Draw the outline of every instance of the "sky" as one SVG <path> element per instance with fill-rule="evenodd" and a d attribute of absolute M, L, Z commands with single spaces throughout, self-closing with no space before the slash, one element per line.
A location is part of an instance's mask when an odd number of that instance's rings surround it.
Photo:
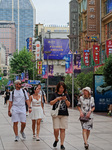
<path fill-rule="evenodd" d="M 55 25 L 53 24 L 58 25 L 67 25 L 67 24 L 69 21 L 69 4 L 70 0 L 32 0 L 33 3 L 36 9 L 36 21 L 37 25 L 39 23 L 46 25 L 50 25 L 52 24 Z"/>

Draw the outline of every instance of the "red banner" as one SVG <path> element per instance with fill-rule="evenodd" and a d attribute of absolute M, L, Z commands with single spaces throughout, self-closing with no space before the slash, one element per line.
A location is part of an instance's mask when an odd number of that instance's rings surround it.
<path fill-rule="evenodd" d="M 93 59 L 95 63 L 95 64 L 99 64 L 100 56 L 99 58 L 100 53 L 99 55 L 100 47 L 97 45 L 93 45 Z"/>
<path fill-rule="evenodd" d="M 90 56 L 89 50 L 84 50 L 83 55 L 84 62 L 86 66 L 89 66 L 89 54 Z"/>
<path fill-rule="evenodd" d="M 107 40 L 106 43 L 106 51 L 107 59 L 111 53 L 112 55 L 112 40 Z"/>

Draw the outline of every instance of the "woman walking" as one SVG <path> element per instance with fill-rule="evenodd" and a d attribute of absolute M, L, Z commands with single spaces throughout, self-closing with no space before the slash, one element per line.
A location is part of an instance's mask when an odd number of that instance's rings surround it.
<path fill-rule="evenodd" d="M 82 127 L 82 131 L 84 143 L 84 146 L 87 150 L 89 146 L 88 142 L 88 140 L 90 133 L 91 128 L 92 130 L 93 124 L 93 112 L 95 109 L 94 99 L 95 98 L 91 97 L 91 91 L 90 87 L 86 87 L 81 91 L 83 91 L 83 95 L 79 98 L 77 106 L 80 113 L 80 119 Z M 86 118 L 86 121 L 83 119 Z"/>
<path fill-rule="evenodd" d="M 57 84 L 56 91 L 52 96 L 51 101 L 50 99 L 50 104 L 53 105 L 53 108 L 51 109 L 55 110 L 58 106 L 60 101 L 60 105 L 58 115 L 57 117 L 52 117 L 53 123 L 54 134 L 55 140 L 53 144 L 53 147 L 56 147 L 59 140 L 58 138 L 59 134 L 59 130 L 60 132 L 60 141 L 61 147 L 60 145 L 61 150 L 64 150 L 65 149 L 64 145 L 65 133 L 65 129 L 69 128 L 68 127 L 68 116 L 69 116 L 68 112 L 68 108 L 70 105 L 70 101 L 66 91 L 66 87 L 64 83 L 65 82 L 60 82 Z"/>
<path fill-rule="evenodd" d="M 40 124 L 41 120 L 43 117 L 43 110 L 42 97 L 39 93 L 41 89 L 38 87 L 38 84 L 37 87 L 34 87 L 34 94 L 31 95 L 29 101 L 30 99 L 30 103 L 32 103 L 32 111 L 30 115 L 30 116 L 32 120 L 32 124 L 33 138 L 34 140 L 36 137 L 36 141 L 40 141 L 39 135 L 40 129 Z M 35 135 L 36 124 L 37 126 L 36 134 Z"/>

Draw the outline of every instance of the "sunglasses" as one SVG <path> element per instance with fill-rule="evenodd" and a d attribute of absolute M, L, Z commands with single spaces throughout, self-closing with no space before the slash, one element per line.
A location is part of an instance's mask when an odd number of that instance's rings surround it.
<path fill-rule="evenodd" d="M 21 83 L 20 83 L 17 85 L 21 85 Z"/>

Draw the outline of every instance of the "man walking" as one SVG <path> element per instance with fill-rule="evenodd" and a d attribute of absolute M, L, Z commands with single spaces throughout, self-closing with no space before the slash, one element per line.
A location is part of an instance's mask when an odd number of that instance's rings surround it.
<path fill-rule="evenodd" d="M 32 110 L 30 106 L 29 99 L 29 98 L 26 91 L 22 89 L 21 88 L 21 82 L 20 80 L 16 80 L 15 83 L 15 90 L 11 92 L 9 100 L 8 113 L 8 114 L 11 118 L 12 115 L 13 128 L 15 135 L 15 141 L 18 141 L 19 140 L 18 131 L 18 122 L 21 122 L 21 128 L 20 132 L 23 138 L 26 139 L 26 137 L 24 131 L 26 124 L 26 112 L 25 101 L 28 105 L 29 109 L 29 113 L 31 113 Z M 12 109 L 12 113 L 11 111 Z"/>

